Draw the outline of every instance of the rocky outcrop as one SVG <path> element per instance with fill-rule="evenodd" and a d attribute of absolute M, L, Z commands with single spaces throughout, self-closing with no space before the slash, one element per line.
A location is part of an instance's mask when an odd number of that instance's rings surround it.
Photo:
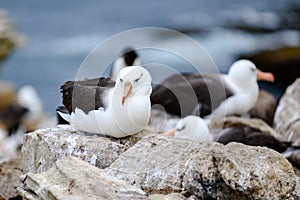
<path fill-rule="evenodd" d="M 201 199 L 217 198 L 222 199 L 280 199 L 289 198 L 294 190 L 296 185 L 296 178 L 291 165 L 281 155 L 274 151 L 263 147 L 251 147 L 241 144 L 235 143 L 231 143 L 225 146 L 217 143 L 198 143 L 190 140 L 169 138 L 161 135 L 151 135 L 146 137 L 120 156 L 111 166 L 105 169 L 109 174 L 141 188 L 148 193 L 155 193 L 186 192 L 195 196 Z"/>
<path fill-rule="evenodd" d="M 102 170 L 92 166 L 84 162 L 77 158 L 72 157 L 70 158 L 63 158 L 57 161 L 54 166 L 47 171 L 40 174 L 35 174 L 29 173 L 23 177 L 22 186 L 18 189 L 23 198 L 30 200 L 43 199 L 47 200 L 54 199 L 62 199 L 66 200 L 70 199 L 101 199 L 105 200 L 118 199 L 130 200 L 133 199 L 146 199 L 146 193 L 139 189 L 114 177 L 110 176 Z"/>
<path fill-rule="evenodd" d="M 284 139 L 288 141 L 292 141 L 294 145 L 300 146 L 300 91 L 300 79 L 297 79 L 292 85 L 287 88 L 285 93 L 280 100 L 279 104 L 276 110 L 274 120 L 274 125 L 275 129 Z"/>
<path fill-rule="evenodd" d="M 18 196 L 17 191 L 17 187 L 21 184 L 20 177 L 23 173 L 20 166 L 20 156 L 16 158 L 11 160 L 0 164 L 0 199 L 12 199 L 17 197 Z"/>
<path fill-rule="evenodd" d="M 266 147 L 249 146 L 234 142 L 224 145 L 214 142 L 199 143 L 191 140 L 168 137 L 155 133 L 167 127 L 165 122 L 170 116 L 158 113 L 152 113 L 155 119 L 151 123 L 152 127 L 136 135 L 120 139 L 116 139 L 74 131 L 71 126 L 59 126 L 55 128 L 38 130 L 25 135 L 24 144 L 22 148 L 22 158 L 16 174 L 21 173 L 26 175 L 19 190 L 24 199 L 48 199 L 52 198 L 61 199 L 72 199 L 76 196 L 83 198 L 87 195 L 94 198 L 147 199 L 235 199 L 296 199 L 300 197 L 299 182 L 293 169 L 299 166 L 299 150 L 292 146 L 282 155 Z M 272 136 L 282 141 L 289 140 L 297 144 L 298 134 L 299 103 L 300 95 L 296 88 L 300 86 L 300 78 L 289 88 L 281 99 L 275 115 L 274 122 L 275 130 L 262 120 L 254 118 L 250 119 L 236 117 L 216 118 L 212 119 L 210 126 L 210 131 L 233 127 L 248 127 L 262 134 Z M 64 156 L 73 156 L 81 159 L 67 158 Z M 6 184 L 1 182 L 0 188 Z M 97 169 L 91 166 L 95 166 L 102 169 Z M 11 193 L 10 197 L 16 196 Z M 2 190 L 0 194 L 4 197 Z M 12 187 L 16 188 L 17 183 Z"/>
<path fill-rule="evenodd" d="M 87 136 L 82 133 L 76 132 L 69 127 L 71 126 L 60 126 L 60 127 L 49 129 L 42 129 L 25 135 L 24 142 L 22 149 L 22 159 L 21 166 L 25 173 L 29 172 L 38 173 L 48 170 L 54 163 L 58 159 L 63 156 L 73 156 L 78 157 L 94 166 L 101 168 L 106 168 L 117 159 L 120 154 L 124 152 L 127 148 L 126 146 L 112 141 L 105 137 L 93 136 Z"/>

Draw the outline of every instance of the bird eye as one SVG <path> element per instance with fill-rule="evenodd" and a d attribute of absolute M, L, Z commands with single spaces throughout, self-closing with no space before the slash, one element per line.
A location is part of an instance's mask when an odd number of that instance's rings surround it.
<path fill-rule="evenodd" d="M 177 128 L 176 131 L 181 131 L 185 129 L 186 127 L 186 125 L 182 126 L 181 128 Z"/>
<path fill-rule="evenodd" d="M 135 83 L 136 81 L 136 83 L 140 80 L 143 75 L 143 73 L 141 73 L 140 77 L 134 80 Z"/>
<path fill-rule="evenodd" d="M 123 79 L 120 78 L 120 82 L 123 82 Z"/>
<path fill-rule="evenodd" d="M 253 72 L 255 72 L 255 68 L 250 67 L 252 68 L 249 69 Z"/>

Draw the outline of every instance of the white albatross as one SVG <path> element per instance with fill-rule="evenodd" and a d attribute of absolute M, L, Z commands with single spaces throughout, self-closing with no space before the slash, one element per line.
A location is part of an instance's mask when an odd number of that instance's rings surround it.
<path fill-rule="evenodd" d="M 164 107 L 164 108 L 168 113 L 183 117 L 193 114 L 198 115 L 202 117 L 210 115 L 244 115 L 254 106 L 258 98 L 259 90 L 257 80 L 262 80 L 272 82 L 274 81 L 274 76 L 270 73 L 263 72 L 257 69 L 255 65 L 250 60 L 238 60 L 230 68 L 228 74 L 193 74 L 189 73 L 177 74 L 171 76 L 165 80 L 159 85 L 154 88 L 151 97 L 151 102 L 153 105 L 158 104 Z"/>
<path fill-rule="evenodd" d="M 149 122 L 151 109 L 150 96 L 152 90 L 151 83 L 152 79 L 149 73 L 145 68 L 138 66 L 130 66 L 123 69 L 119 73 L 116 82 L 111 80 L 108 78 L 99 78 L 81 81 L 69 81 L 62 85 L 61 90 L 63 94 L 63 104 L 68 112 L 62 112 L 60 108 L 58 111 L 60 115 L 78 130 L 92 133 L 108 135 L 114 137 L 119 138 L 135 134 L 143 130 Z"/>
<path fill-rule="evenodd" d="M 176 126 L 176 128 L 174 128 L 164 133 L 164 134 L 168 136 L 172 136 L 180 138 L 184 138 L 194 140 L 200 142 L 209 141 L 213 141 L 213 137 L 203 119 L 197 116 L 192 115 L 188 116 L 187 116 L 179 121 Z"/>

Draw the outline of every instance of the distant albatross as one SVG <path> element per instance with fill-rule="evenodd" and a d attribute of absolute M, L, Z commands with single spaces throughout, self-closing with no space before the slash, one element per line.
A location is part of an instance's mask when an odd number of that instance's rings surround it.
<path fill-rule="evenodd" d="M 176 126 L 176 127 L 164 133 L 165 135 L 169 136 L 173 136 L 181 138 L 191 139 L 200 142 L 209 141 L 213 141 L 213 138 L 206 124 L 203 119 L 197 116 L 191 115 L 187 116 L 179 121 Z"/>
<path fill-rule="evenodd" d="M 117 76 L 121 69 L 125 68 L 123 67 L 134 66 L 142 66 L 142 62 L 137 53 L 133 48 L 129 48 L 124 49 L 121 56 L 113 63 L 113 66 L 111 71 L 110 76 L 112 80 L 116 80 L 117 78 Z"/>
<path fill-rule="evenodd" d="M 165 135 L 169 136 L 173 136 L 179 138 L 184 138 L 200 142 L 206 142 L 215 141 L 221 143 L 225 145 L 231 142 L 237 142 L 252 146 L 262 146 L 270 148 L 275 150 L 281 153 L 285 152 L 289 147 L 299 149 L 299 147 L 293 147 L 290 142 L 281 141 L 275 138 L 274 136 L 265 134 L 248 126 L 243 126 L 239 127 L 239 126 L 227 128 L 222 130 L 217 134 L 213 135 L 209 130 L 206 124 L 203 119 L 197 116 L 190 115 L 182 119 L 177 123 L 176 128 L 170 130 L 164 133 Z"/>
<path fill-rule="evenodd" d="M 109 135 L 113 137 L 119 138 L 134 134 L 143 130 L 149 121 L 151 108 L 150 95 L 152 91 L 151 82 L 152 79 L 149 73 L 145 68 L 138 66 L 131 66 L 122 69 L 119 73 L 116 82 L 107 78 L 99 78 L 73 82 L 75 81 L 68 81 L 60 87 L 63 94 L 63 99 L 62 101 L 67 111 L 67 113 L 59 109 L 58 111 L 60 115 L 77 129 L 87 132 Z"/>
<path fill-rule="evenodd" d="M 238 60 L 230 68 L 228 74 L 177 74 L 170 77 L 165 80 L 159 85 L 153 89 L 153 93 L 151 95 L 151 104 L 159 104 L 163 106 L 167 112 L 183 117 L 192 114 L 200 115 L 201 117 L 212 114 L 219 115 L 242 115 L 248 112 L 255 104 L 258 98 L 259 90 L 257 80 L 262 80 L 272 82 L 274 81 L 274 76 L 270 73 L 263 72 L 257 69 L 253 62 L 246 60 Z"/>

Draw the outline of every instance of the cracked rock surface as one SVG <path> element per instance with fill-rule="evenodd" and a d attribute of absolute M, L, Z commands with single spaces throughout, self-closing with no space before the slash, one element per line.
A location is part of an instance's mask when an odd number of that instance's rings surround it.
<path fill-rule="evenodd" d="M 300 146 L 300 79 L 298 78 L 294 83 L 287 88 L 284 94 L 280 100 L 279 104 L 276 110 L 274 118 L 274 126 L 276 131 L 283 136 L 284 139 L 288 141 L 293 141 L 294 146 L 295 145 Z"/>
<path fill-rule="evenodd" d="M 25 173 L 29 172 L 38 173 L 48 170 L 54 163 L 58 159 L 63 156 L 73 156 L 78 157 L 92 165 L 102 169 L 108 167 L 111 163 L 117 159 L 120 154 L 124 152 L 127 148 L 126 146 L 112 141 L 105 137 L 93 136 L 88 136 L 74 131 L 67 126 L 61 126 L 61 127 L 49 129 L 42 129 L 25 135 L 22 150 L 22 159 L 21 166 Z"/>
<path fill-rule="evenodd" d="M 241 144 L 235 143 L 231 143 L 225 146 L 217 143 L 199 143 L 183 139 L 174 139 L 159 135 L 151 135 L 146 137 L 120 156 L 111 166 L 105 169 L 109 174 L 125 181 L 142 189 L 148 193 L 161 193 L 180 192 L 187 191 L 198 198 L 245 199 L 270 198 L 275 199 L 290 198 L 296 186 L 296 177 L 289 162 L 278 153 L 267 148 L 261 147 L 251 147 Z"/>
<path fill-rule="evenodd" d="M 23 179 L 22 186 L 18 188 L 19 192 L 21 193 L 23 198 L 30 200 L 41 199 L 57 199 L 72 200 L 76 199 L 80 200 L 85 199 L 104 199 L 102 200 L 121 199 L 127 200 L 136 199 L 146 199 L 146 193 L 141 190 L 107 174 L 102 170 L 92 166 L 77 158 L 72 157 L 68 158 L 62 158 L 57 161 L 52 168 L 40 174 L 36 174 L 28 173 Z"/>

